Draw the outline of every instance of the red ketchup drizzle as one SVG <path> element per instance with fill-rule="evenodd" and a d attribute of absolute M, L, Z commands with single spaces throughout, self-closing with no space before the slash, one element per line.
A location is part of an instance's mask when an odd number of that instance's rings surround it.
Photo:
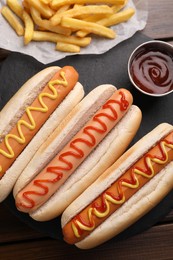
<path fill-rule="evenodd" d="M 165 52 L 163 52 L 152 50 L 144 49 L 136 55 L 133 60 L 131 66 L 131 71 L 132 77 L 137 86 L 146 92 L 156 94 L 163 94 L 173 89 L 173 55 L 172 57 Z"/>
<path fill-rule="evenodd" d="M 106 116 L 110 121 L 115 121 L 118 119 L 118 115 L 113 105 L 118 104 L 121 111 L 126 111 L 130 103 L 125 99 L 125 95 L 122 90 L 118 93 L 121 97 L 120 101 L 111 99 L 106 102 L 102 107 L 101 112 L 99 112 L 91 119 L 99 123 L 100 127 L 91 126 L 87 126 L 83 128 L 83 134 L 88 136 L 90 140 L 85 139 L 82 135 L 81 138 L 74 138 L 70 143 L 70 147 L 72 150 L 60 154 L 57 159 L 65 164 L 65 166 L 51 166 L 47 167 L 46 171 L 53 174 L 52 176 L 56 175 L 56 177 L 51 179 L 37 179 L 33 181 L 33 185 L 38 187 L 42 189 L 42 192 L 38 191 L 27 191 L 23 192 L 22 196 L 24 197 L 28 204 L 20 203 L 20 205 L 24 208 L 28 208 L 32 209 L 36 204 L 34 200 L 29 195 L 45 196 L 49 191 L 49 187 L 45 185 L 52 182 L 52 184 L 56 183 L 63 178 L 63 170 L 67 171 L 71 170 L 75 166 L 66 158 L 70 155 L 77 159 L 81 159 L 81 158 L 85 159 L 84 156 L 85 156 L 84 151 L 77 146 L 78 143 L 85 143 L 92 150 L 96 144 L 96 137 L 93 133 L 93 129 L 96 133 L 105 134 L 108 130 L 107 126 L 101 118 Z M 112 111 L 112 115 L 107 113 L 103 111 L 104 109 L 108 109 Z"/>
<path fill-rule="evenodd" d="M 161 146 L 161 140 L 157 145 L 161 154 L 161 156 L 156 155 L 152 155 L 151 156 L 150 151 L 146 154 L 144 158 L 144 162 L 145 168 L 140 168 L 135 165 L 130 170 L 130 178 L 132 179 L 128 180 L 127 178 L 121 177 L 114 183 L 112 184 L 114 189 L 114 191 L 108 191 L 111 189 L 109 188 L 100 195 L 96 200 L 91 203 L 89 207 L 92 208 L 92 212 L 94 212 L 94 208 L 95 209 L 101 213 L 103 213 L 107 210 L 106 201 L 106 194 L 113 198 L 113 199 L 120 202 L 125 195 L 123 189 L 123 182 L 129 184 L 135 185 L 137 181 L 135 177 L 136 175 L 135 171 L 133 170 L 137 169 L 145 173 L 150 178 L 151 172 L 152 174 L 151 170 L 147 164 L 146 158 L 148 157 L 158 159 L 164 161 L 165 161 L 166 157 L 166 152 L 165 154 Z M 89 223 L 85 221 L 84 220 L 81 215 L 83 214 L 79 213 L 72 221 L 75 225 L 81 237 L 84 233 L 86 231 L 81 229 L 76 221 L 78 221 L 83 225 L 92 228 L 92 227 L 96 227 L 94 219 L 94 213 L 93 216 L 92 214 L 90 219 L 88 219 Z M 135 194 L 144 184 L 139 183 L 139 187 L 135 188 Z M 170 141 L 165 139 L 164 140 L 165 143 L 173 145 L 173 141 Z M 115 204 L 115 210 L 121 205 L 119 204 Z M 171 136 L 171 140 L 173 139 L 173 134 L 172 132 L 170 136 L 169 134 L 169 139 Z M 125 201 L 120 204 L 122 204 L 131 196 L 128 196 Z M 103 218 L 105 218 L 110 215 L 112 213 L 108 213 L 106 217 Z M 165 164 L 169 163 L 170 159 L 168 159 L 168 160 Z M 118 195 L 116 194 L 118 191 Z M 98 199 L 100 199 L 99 203 Z M 96 225 L 98 226 L 100 223 Z"/>

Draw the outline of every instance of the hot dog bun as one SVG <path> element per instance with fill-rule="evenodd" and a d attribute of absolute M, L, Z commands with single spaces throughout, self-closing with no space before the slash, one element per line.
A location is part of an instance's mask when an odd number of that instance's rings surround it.
<path fill-rule="evenodd" d="M 61 123 L 49 137 L 42 145 L 38 150 L 30 162 L 24 170 L 18 179 L 13 189 L 14 198 L 21 189 L 22 189 L 42 170 L 61 150 L 85 124 L 92 116 L 101 106 L 113 93 L 117 89 L 112 85 L 104 84 L 106 85 L 101 85 L 93 90 L 86 96 L 82 99 L 80 103 L 68 114 L 68 116 L 64 118 Z"/>
<path fill-rule="evenodd" d="M 5 136 L 12 128 L 13 127 L 24 112 L 26 107 L 32 103 L 42 88 L 53 76 L 60 68 L 61 67 L 55 66 L 54 67 L 50 67 L 43 70 L 38 73 L 33 77 L 28 80 L 15 94 L 7 103 L 0 112 L 0 125 L 1 141 Z"/>
<path fill-rule="evenodd" d="M 19 155 L 13 163 L 7 170 L 0 180 L 0 201 L 3 201 L 8 195 L 11 191 L 17 179 L 20 175 L 23 170 L 31 159 L 40 146 L 48 137 L 55 129 L 64 118 L 78 102 L 82 99 L 84 95 L 84 91 L 82 86 L 78 81 L 72 89 L 63 100 L 57 107 L 35 135 L 34 136 L 26 147 Z M 24 84 L 19 90 L 10 100 L 0 112 L 0 124 L 1 142 L 7 134 L 14 128 L 16 124 L 24 113 L 27 108 L 32 104 L 39 94 L 57 72 L 59 72 L 61 68 L 57 67 L 50 67 L 43 70 L 35 75 Z"/>
<path fill-rule="evenodd" d="M 83 164 L 75 171 L 77 167 L 74 163 L 73 168 L 72 175 L 65 181 L 50 195 L 46 201 L 41 199 L 44 197 L 43 192 L 37 191 L 37 182 L 40 182 L 39 186 L 45 188 L 43 189 L 49 192 L 53 192 L 49 187 L 45 189 L 53 180 L 49 181 L 52 175 L 47 173 L 48 177 L 45 177 L 45 172 L 41 177 L 42 172 L 21 191 L 20 190 L 23 185 L 14 188 L 14 195 L 16 195 L 16 204 L 19 210 L 26 212 L 29 212 L 30 216 L 35 219 L 41 221 L 46 221 L 60 215 L 65 208 L 75 198 L 89 185 L 108 167 L 112 164 L 114 159 L 120 156 L 134 136 L 141 122 L 141 110 L 135 106 L 131 107 L 132 101 L 132 96 L 127 90 L 123 89 L 115 91 L 115 87 L 108 85 L 102 85 L 93 90 L 86 98 L 86 100 L 93 96 L 94 102 L 94 109 L 89 110 L 83 114 L 79 114 L 81 122 L 79 121 L 79 117 L 77 114 L 77 118 L 78 133 L 72 139 L 43 170 L 44 171 L 56 163 L 57 163 L 62 154 L 68 154 L 69 147 L 75 142 L 80 143 L 79 140 L 83 140 L 81 136 L 85 136 L 85 132 L 92 123 L 94 127 L 95 118 L 105 118 L 103 111 L 112 111 L 116 119 L 114 119 L 107 115 L 107 121 L 117 125 L 114 121 L 121 122 L 117 129 L 112 125 L 113 129 L 109 133 L 93 152 L 87 159 L 85 159 L 86 155 L 81 157 Z M 35 208 L 35 204 L 34 200 L 36 200 L 38 195 L 42 205 Z M 107 108 L 107 105 L 103 105 L 106 100 L 106 104 L 115 104 L 116 110 L 113 110 L 112 105 Z M 98 127 L 97 133 L 99 129 L 100 134 L 95 133 L 95 137 L 91 138 L 101 138 L 101 131 Z M 84 120 L 89 122 L 79 131 L 79 126 L 84 126 Z M 42 180 L 43 176 L 46 180 L 42 186 Z M 112 152 L 116 153 L 115 157 L 110 156 Z M 79 158 L 73 159 L 77 163 L 79 163 Z M 78 148 L 74 149 L 78 151 L 85 148 Z M 45 151 L 43 147 L 42 151 L 45 158 Z M 101 120 L 99 124 L 105 127 Z M 90 165 L 90 169 L 87 169 L 86 165 Z M 93 145 L 89 145 L 89 152 L 90 150 Z M 56 184 L 57 180 L 53 181 L 53 185 Z M 69 120 L 69 124 L 64 123 L 67 126 L 71 124 Z M 28 166 L 28 176 L 30 170 Z M 69 115 L 70 119 L 74 116 Z M 123 115 L 126 119 L 122 120 Z M 89 120 L 86 118 L 89 114 Z M 32 165 L 33 169 L 34 170 L 35 165 Z M 74 124 L 72 129 L 75 130 Z M 37 174 L 36 170 L 33 175 Z M 58 197 L 59 203 L 56 202 Z M 22 174 L 20 180 L 24 175 Z M 66 172 L 66 179 L 67 177 L 67 171 Z M 29 178 L 25 181 L 28 182 Z M 80 107 L 80 103 L 79 105 L 76 107 Z M 101 159 L 103 156 L 103 162 Z M 84 158 L 86 161 L 83 162 Z M 89 103 L 85 101 L 86 104 Z M 119 146 L 117 150 L 117 145 Z"/>
<path fill-rule="evenodd" d="M 118 234 L 135 222 L 149 211 L 163 199 L 173 187 L 172 162 L 170 162 L 164 168 L 124 203 L 97 228 L 92 231 L 89 235 L 79 242 L 76 243 L 76 246 L 82 249 L 88 249 L 100 245 Z M 88 188 L 74 201 L 71 204 L 64 212 L 62 216 L 62 229 L 74 217 L 91 203 L 98 197 L 117 180 L 121 177 L 124 172 L 125 172 L 156 144 L 163 138 L 173 131 L 173 126 L 166 123 L 162 123 L 140 140 L 127 151 Z"/>
<path fill-rule="evenodd" d="M 62 213 L 68 205 L 86 189 L 89 185 L 95 181 L 98 176 L 105 171 L 108 167 L 112 165 L 115 161 L 126 149 L 129 143 L 130 143 L 138 129 L 141 121 L 141 113 L 140 109 L 136 106 L 132 105 L 129 111 L 112 131 L 108 135 L 100 144 L 85 160 L 70 177 L 51 198 L 51 199 L 40 208 L 34 212 L 29 215 L 34 219 L 40 221 L 45 221 L 54 218 Z M 57 205 L 57 199 L 58 201 L 58 208 Z"/>

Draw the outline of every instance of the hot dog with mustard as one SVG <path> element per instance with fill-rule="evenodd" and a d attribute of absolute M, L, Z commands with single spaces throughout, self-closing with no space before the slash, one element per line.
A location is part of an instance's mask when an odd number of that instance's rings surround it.
<path fill-rule="evenodd" d="M 115 236 L 135 222 L 160 202 L 173 187 L 172 161 L 173 159 L 173 126 L 166 123 L 163 123 L 158 126 L 134 145 L 126 152 L 102 175 L 63 212 L 62 219 L 62 224 L 64 239 L 67 243 L 74 244 L 78 247 L 84 249 L 88 249 L 99 245 Z"/>
<path fill-rule="evenodd" d="M 0 112 L 0 182 L 0 201 L 4 200 L 11 190 L 18 177 L 39 147 L 54 130 L 61 121 L 82 98 L 84 94 L 83 86 L 78 81 L 79 76 L 76 70 L 70 66 L 66 66 L 62 68 L 56 67 L 50 67 L 45 69 L 38 73 L 26 82 L 20 89 L 11 99 Z M 70 103 L 72 98 L 76 97 L 75 101 Z"/>

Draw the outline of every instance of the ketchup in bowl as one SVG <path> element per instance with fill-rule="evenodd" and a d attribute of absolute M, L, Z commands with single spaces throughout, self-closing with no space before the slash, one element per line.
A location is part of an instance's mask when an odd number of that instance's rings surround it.
<path fill-rule="evenodd" d="M 159 41 L 150 41 L 139 46 L 132 54 L 129 60 L 128 68 L 131 81 L 141 92 L 151 95 L 156 96 L 165 95 L 173 91 L 173 47 L 169 44 Z"/>

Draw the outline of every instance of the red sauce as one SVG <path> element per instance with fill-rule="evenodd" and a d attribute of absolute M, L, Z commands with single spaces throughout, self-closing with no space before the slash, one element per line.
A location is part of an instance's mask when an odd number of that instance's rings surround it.
<path fill-rule="evenodd" d="M 134 194 L 139 190 L 139 188 L 143 187 L 148 180 L 156 175 L 160 170 L 154 170 L 154 174 L 152 176 L 152 172 L 147 162 L 147 158 L 159 159 L 164 163 L 162 168 L 166 166 L 172 159 L 171 155 L 167 153 L 173 149 L 173 148 L 168 148 L 165 152 L 160 143 L 163 141 L 168 145 L 173 145 L 172 137 L 173 139 L 173 133 L 170 133 L 169 135 L 159 142 L 156 146 L 156 150 L 152 149 L 148 151 L 142 159 L 144 162 L 144 167 L 141 168 L 136 165 L 140 162 L 139 161 L 132 167 L 128 170 L 129 172 L 129 179 L 125 178 L 124 174 L 97 198 L 87 207 L 87 211 L 84 212 L 88 217 L 84 219 L 84 214 L 80 213 L 74 217 L 72 221 L 76 228 L 78 232 L 79 236 L 83 236 L 85 231 L 85 230 L 79 227 L 78 221 L 83 225 L 92 229 L 96 228 L 102 222 L 101 217 L 96 224 L 95 218 L 97 218 L 94 212 L 94 208 L 101 213 L 107 212 L 106 195 L 109 195 L 114 200 L 121 203 L 114 203 L 114 211 L 117 209 Z M 131 189 L 132 193 L 127 193 L 123 188 L 124 184 L 123 183 L 135 185 L 137 182 L 138 178 L 138 186 Z M 143 178 L 145 178 L 145 182 L 140 182 L 139 175 L 135 173 L 135 169 L 140 171 L 147 175 Z M 104 217 L 105 219 L 113 213 L 109 210 Z M 90 218 L 88 212 L 90 207 L 92 209 L 92 213 Z M 162 165 L 161 161 L 156 163 Z M 125 200 L 121 202 L 124 196 Z M 166 153 L 168 156 L 166 158 Z"/>
<path fill-rule="evenodd" d="M 74 165 L 73 164 L 68 157 L 71 156 L 79 160 L 79 164 L 84 160 L 86 156 L 84 151 L 80 147 L 80 143 L 85 143 L 89 147 L 88 154 L 93 150 L 97 142 L 96 138 L 98 133 L 103 134 L 103 135 L 109 132 L 115 124 L 118 118 L 118 114 L 114 105 L 118 104 L 121 111 L 125 111 L 129 108 L 129 103 L 125 96 L 124 91 L 119 92 L 120 97 L 115 97 L 109 100 L 103 105 L 101 110 L 91 119 L 91 123 L 93 121 L 98 123 L 98 125 L 89 125 L 89 124 L 82 129 L 81 138 L 74 137 L 69 145 L 71 149 L 65 148 L 65 151 L 61 153 L 57 156 L 57 161 L 63 162 L 63 166 L 58 165 L 56 166 L 48 166 L 45 171 L 51 173 L 50 178 L 48 179 L 42 179 L 38 177 L 33 181 L 33 186 L 39 187 L 39 191 L 32 190 L 28 190 L 23 192 L 23 196 L 27 202 L 27 204 L 23 203 L 16 203 L 17 207 L 21 206 L 24 208 L 28 208 L 32 209 L 36 204 L 35 200 L 31 198 L 33 194 L 39 196 L 44 196 L 49 193 L 49 189 L 47 184 L 55 184 L 62 179 L 64 175 L 64 171 L 75 170 L 78 164 Z M 108 127 L 103 119 L 104 117 L 109 119 L 111 121 L 115 123 Z M 87 140 L 86 136 L 90 137 Z M 108 109 L 111 111 L 104 111 Z"/>
<path fill-rule="evenodd" d="M 156 50 L 148 49 L 143 49 L 135 56 L 132 62 L 131 67 L 131 74 L 134 81 L 139 88 L 146 92 L 156 94 L 163 94 L 172 90 L 173 88 L 173 55 L 172 57 L 168 54 L 165 52 L 161 52 Z"/>
<path fill-rule="evenodd" d="M 102 134 L 106 133 L 108 129 L 106 124 L 105 123 L 102 119 L 102 117 L 106 117 L 111 121 L 115 121 L 118 119 L 118 115 L 114 107 L 113 106 L 114 104 L 118 104 L 120 106 L 120 110 L 123 111 L 127 110 L 129 103 L 125 98 L 124 92 L 120 91 L 121 101 L 109 99 L 102 107 L 102 111 L 98 113 L 94 116 L 92 120 L 97 122 L 99 123 L 99 127 L 89 125 L 83 128 L 83 132 L 84 136 L 82 134 L 81 138 L 74 138 L 70 143 L 70 147 L 74 150 L 70 150 L 60 154 L 58 159 L 63 162 L 66 166 L 62 167 L 58 166 L 50 166 L 47 168 L 47 172 L 53 173 L 57 174 L 58 178 L 55 179 L 57 180 L 52 182 L 57 182 L 60 178 L 61 180 L 60 175 L 63 176 L 63 174 L 60 170 L 71 170 L 73 167 L 72 163 L 68 160 L 66 158 L 70 155 L 78 159 L 80 159 L 84 157 L 85 156 L 84 151 L 79 148 L 80 147 L 79 143 L 84 143 L 89 147 L 92 149 L 96 144 L 96 137 L 92 132 L 93 129 L 95 132 L 95 134 L 98 133 Z M 104 112 L 104 109 L 108 109 L 107 108 L 111 111 L 113 115 Z M 88 136 L 90 140 L 86 140 L 85 136 Z"/>

